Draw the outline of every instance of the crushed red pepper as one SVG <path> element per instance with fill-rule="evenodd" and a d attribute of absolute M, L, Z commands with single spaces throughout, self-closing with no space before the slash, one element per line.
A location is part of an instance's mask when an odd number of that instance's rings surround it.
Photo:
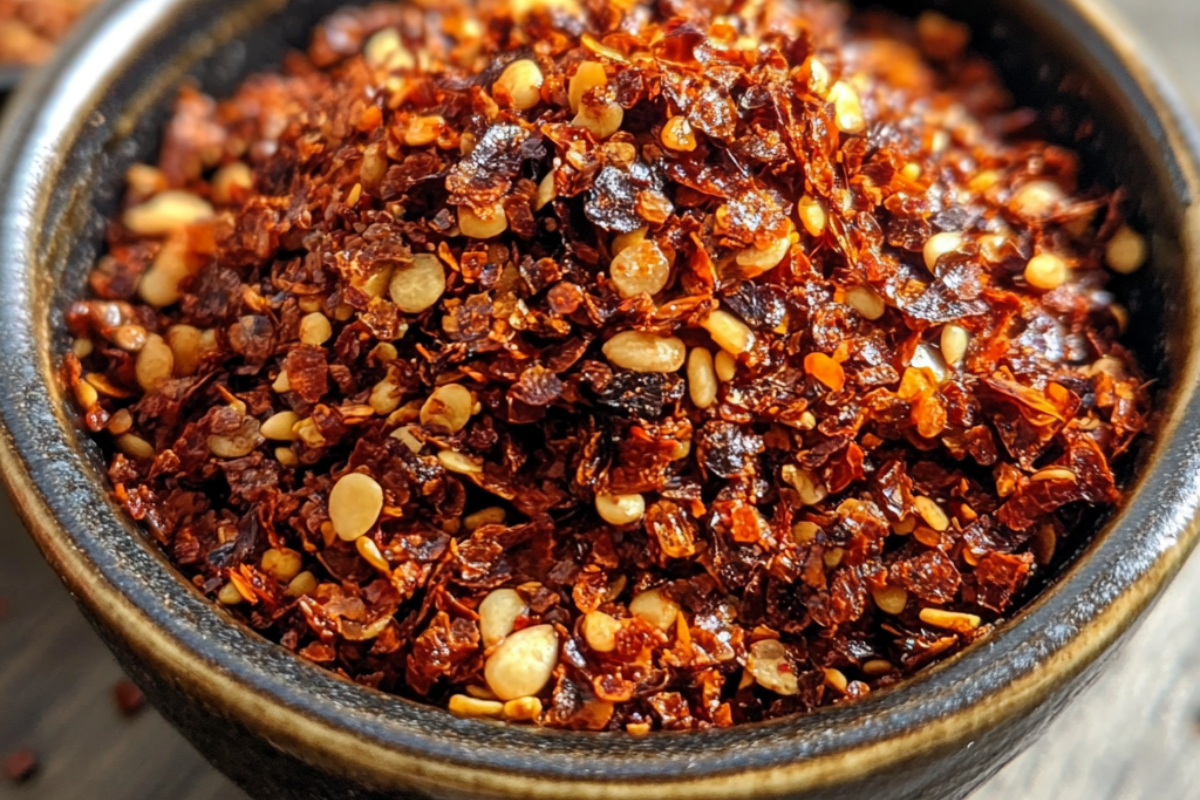
<path fill-rule="evenodd" d="M 608 4 L 558 0 L 476 12 L 460 5 L 380 5 L 335 13 L 278 73 L 253 76 L 227 101 L 183 89 L 156 165 L 131 169 L 126 204 L 82 300 L 66 316 L 76 341 L 65 368 L 88 427 L 108 449 L 114 493 L 199 589 L 282 646 L 362 684 L 471 715 L 575 729 L 646 731 L 729 726 L 864 697 L 985 636 L 1048 565 L 1083 513 L 1121 500 L 1110 466 L 1149 425 L 1150 397 L 1132 355 L 1117 342 L 1126 315 L 1107 292 L 1105 267 L 1129 273 L 1146 260 L 1145 241 L 1122 221 L 1119 193 L 1079 188 L 1076 155 L 1037 138 L 1036 114 L 1014 107 L 991 65 L 968 51 L 969 30 L 934 13 L 913 23 L 821 2 Z"/>

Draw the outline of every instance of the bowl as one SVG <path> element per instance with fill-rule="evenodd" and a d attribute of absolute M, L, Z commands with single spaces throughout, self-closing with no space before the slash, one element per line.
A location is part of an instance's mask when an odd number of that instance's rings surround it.
<path fill-rule="evenodd" d="M 27 528 L 102 636 L 156 706 L 216 765 L 257 798 L 624 798 L 652 789 L 660 798 L 954 799 L 963 797 L 1029 743 L 1092 677 L 1177 571 L 1197 541 L 1196 515 L 1200 502 L 1200 179 L 1197 140 L 1170 94 L 1119 23 L 1089 0 L 1014 0 L 1008 3 L 940 3 L 938 7 L 975 25 L 977 46 L 993 56 L 1021 101 L 1043 109 L 1053 134 L 1069 144 L 1085 116 L 1096 133 L 1081 146 L 1087 175 L 1128 186 L 1130 210 L 1152 243 L 1152 266 L 1113 285 L 1130 310 L 1132 343 L 1157 380 L 1159 421 L 1129 470 L 1130 497 L 1088 544 L 1063 559 L 1057 579 L 990 637 L 908 681 L 856 704 L 823 709 L 811 715 L 721 730 L 633 737 L 520 728 L 462 719 L 353 684 L 295 656 L 232 620 L 188 583 L 109 497 L 100 452 L 82 431 L 57 372 L 68 341 L 62 310 L 83 291 L 129 165 L 152 154 L 176 87 L 189 76 L 215 95 L 230 92 L 245 74 L 278 63 L 339 0 L 115 0 L 19 91 L 0 138 L 0 328 L 0 468 Z M 899 1 L 891 5 L 910 14 L 929 4 Z"/>

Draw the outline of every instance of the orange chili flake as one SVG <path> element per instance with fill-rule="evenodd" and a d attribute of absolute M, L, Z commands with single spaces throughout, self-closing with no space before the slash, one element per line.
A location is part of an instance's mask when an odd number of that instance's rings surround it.
<path fill-rule="evenodd" d="M 823 353 L 815 352 L 805 356 L 804 365 L 805 372 L 819 381 L 834 392 L 840 392 L 845 385 L 846 377 L 843 367 L 831 357 Z"/>

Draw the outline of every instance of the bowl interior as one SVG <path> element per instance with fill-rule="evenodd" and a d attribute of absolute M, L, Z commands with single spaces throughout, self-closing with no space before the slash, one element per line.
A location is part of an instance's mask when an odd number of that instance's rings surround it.
<path fill-rule="evenodd" d="M 314 719 L 332 746 L 353 745 L 390 768 L 402 768 L 410 754 L 467 769 L 530 771 L 564 780 L 674 780 L 686 763 L 688 778 L 806 764 L 951 724 L 978 731 L 1042 702 L 1125 630 L 1191 548 L 1200 456 L 1185 441 L 1200 419 L 1193 396 L 1197 336 L 1195 252 L 1191 249 L 1194 165 L 1173 111 L 1147 75 L 1070 0 L 1019 0 L 1008 4 L 940 3 L 944 11 L 974 23 L 976 47 L 993 56 L 1020 102 L 1041 109 L 1049 136 L 1084 153 L 1085 180 L 1128 189 L 1128 209 L 1152 242 L 1152 265 L 1111 285 L 1131 312 L 1129 339 L 1156 384 L 1161 423 L 1126 472 L 1138 492 L 1091 543 L 1063 556 L 1057 582 L 988 640 L 904 684 L 853 706 L 731 730 L 634 738 L 488 726 L 358 687 L 294 656 L 232 621 L 182 578 L 108 497 L 98 447 L 81 432 L 55 372 L 68 343 L 62 310 L 85 293 L 86 275 L 100 251 L 106 222 L 117 209 L 127 166 L 153 158 L 176 88 L 188 77 L 217 97 L 229 93 L 246 74 L 278 64 L 289 48 L 303 48 L 314 23 L 344 3 L 339 0 L 133 0 L 111 5 L 94 20 L 94 34 L 71 42 L 57 64 L 23 89 L 0 145 L 4 154 L 0 284 L 8 301 L 0 311 L 8 339 L 0 354 L 7 383 L 0 390 L 0 416 L 11 440 L 6 476 L 39 543 L 92 612 L 141 649 L 167 648 L 163 669 L 175 670 L 189 692 L 208 692 L 193 672 L 202 664 L 218 665 L 223 697 L 254 697 L 272 712 L 254 722 L 251 705 L 232 703 L 231 715 L 289 742 L 283 719 L 297 730 L 289 747 L 308 748 L 301 719 Z M 910 738 L 910 757 L 954 742 Z M 930 4 L 899 0 L 890 6 L 910 14 Z M 1081 143 L 1076 137 L 1083 120 L 1090 120 L 1096 133 Z"/>

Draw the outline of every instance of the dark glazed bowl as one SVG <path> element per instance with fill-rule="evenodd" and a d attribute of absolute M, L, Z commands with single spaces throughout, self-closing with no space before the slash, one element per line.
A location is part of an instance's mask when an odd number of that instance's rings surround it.
<path fill-rule="evenodd" d="M 1197 540 L 1194 521 L 1200 500 L 1200 241 L 1196 143 L 1171 98 L 1115 23 L 1086 0 L 1021 0 L 984 4 L 967 0 L 942 7 L 975 23 L 979 47 L 993 54 L 1022 101 L 1050 110 L 1066 141 L 1081 110 L 1094 115 L 1098 134 L 1084 159 L 1092 177 L 1129 186 L 1132 211 L 1153 242 L 1153 266 L 1114 286 L 1132 310 L 1136 347 L 1158 378 L 1161 423 L 1131 471 L 1131 499 L 1035 602 L 983 642 L 905 684 L 858 703 L 801 717 L 725 730 L 635 737 L 546 731 L 463 720 L 343 681 L 233 622 L 185 581 L 108 497 L 102 463 L 65 397 L 55 371 L 67 343 L 61 310 L 80 295 L 130 162 L 150 157 L 175 88 L 189 74 L 211 92 L 226 93 L 249 71 L 277 64 L 288 46 L 304 45 L 308 29 L 340 0 L 123 0 L 93 17 L 90 36 L 73 38 L 53 65 L 22 88 L 0 140 L 0 296 L 0 370 L 0 466 L 25 523 L 91 620 L 155 703 L 213 762 L 259 798 L 625 798 L 652 791 L 661 798 L 873 798 L 943 800 L 962 797 L 1024 747 L 1085 683 L 1173 576 Z"/>

